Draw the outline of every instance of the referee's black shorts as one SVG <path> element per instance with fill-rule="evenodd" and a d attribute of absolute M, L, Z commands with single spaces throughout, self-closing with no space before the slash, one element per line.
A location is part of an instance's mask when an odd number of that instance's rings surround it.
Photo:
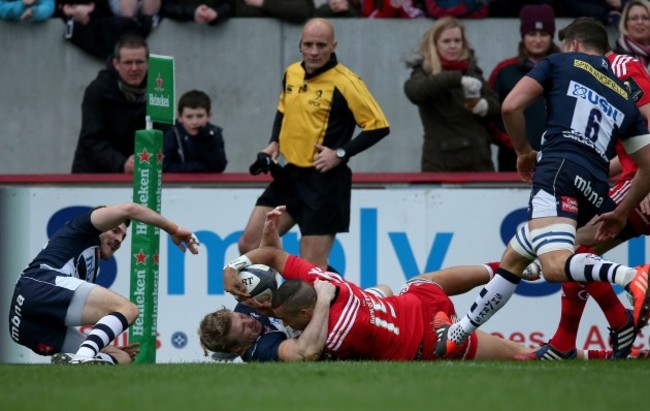
<path fill-rule="evenodd" d="M 300 228 L 301 235 L 325 235 L 349 231 L 350 217 L 351 187 L 351 179 L 352 173 L 347 164 L 342 164 L 327 172 L 321 173 L 312 167 L 304 168 L 289 164 L 284 167 L 282 176 L 274 178 L 274 180 L 257 200 L 256 205 L 260 206 L 275 207 L 281 205 L 287 205 L 287 211 L 292 217 Z"/>

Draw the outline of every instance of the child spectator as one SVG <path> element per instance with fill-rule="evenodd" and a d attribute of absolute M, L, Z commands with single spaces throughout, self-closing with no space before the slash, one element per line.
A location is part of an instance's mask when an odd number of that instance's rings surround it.
<path fill-rule="evenodd" d="M 163 172 L 224 172 L 227 162 L 221 128 L 208 122 L 211 116 L 211 101 L 208 95 L 201 91 L 191 90 L 182 95 L 178 104 L 178 115 L 176 125 L 167 130 L 164 136 L 164 149 Z"/>

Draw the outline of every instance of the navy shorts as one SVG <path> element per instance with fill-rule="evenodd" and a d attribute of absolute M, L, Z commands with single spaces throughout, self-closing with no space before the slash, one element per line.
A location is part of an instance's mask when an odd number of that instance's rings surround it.
<path fill-rule="evenodd" d="M 349 231 L 351 192 L 351 171 L 347 165 L 343 164 L 325 173 L 321 173 L 312 167 L 308 168 L 297 167 L 290 164 L 284 167 L 282 175 L 274 178 L 272 182 L 258 199 L 256 205 L 269 207 L 273 208 L 280 205 L 287 205 L 287 211 L 299 227 L 302 235 L 326 235 Z"/>
<path fill-rule="evenodd" d="M 578 164 L 561 158 L 543 158 L 537 165 L 532 184 L 532 188 L 528 208 L 528 218 L 555 217 L 561 217 L 570 218 L 577 221 L 577 226 L 580 227 L 584 225 L 596 215 L 613 210 L 617 204 L 608 196 L 609 186 L 607 181 L 603 180 L 594 173 Z"/>
<path fill-rule="evenodd" d="M 16 342 L 29 348 L 36 353 L 42 355 L 51 355 L 61 351 L 65 341 L 68 329 L 65 323 L 68 310 L 76 290 L 83 284 L 91 284 L 77 278 L 61 276 L 56 273 L 43 270 L 36 270 L 30 273 L 21 275 L 16 284 L 9 312 L 9 330 L 11 338 Z"/>

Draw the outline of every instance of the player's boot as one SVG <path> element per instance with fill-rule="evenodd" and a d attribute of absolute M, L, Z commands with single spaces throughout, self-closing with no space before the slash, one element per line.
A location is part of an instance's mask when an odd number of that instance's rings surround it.
<path fill-rule="evenodd" d="M 57 353 L 51 356 L 51 362 L 52 364 L 61 365 L 65 365 L 70 363 L 73 358 L 74 354 L 70 353 Z"/>
<path fill-rule="evenodd" d="M 93 358 L 72 358 L 69 362 L 69 364 L 74 365 L 114 365 L 114 363 L 110 361 L 101 358 L 95 357 Z"/>
<path fill-rule="evenodd" d="M 644 349 L 642 350 L 633 348 L 627 358 L 630 359 L 646 359 L 650 358 L 650 350 Z"/>
<path fill-rule="evenodd" d="M 631 310 L 627 310 L 628 318 L 628 322 L 620 328 L 616 330 L 610 328 L 610 338 L 613 350 L 613 359 L 626 359 L 630 353 L 637 334 L 637 329 L 635 326 L 633 313 Z"/>
<path fill-rule="evenodd" d="M 451 358 L 460 350 L 460 346 L 448 338 L 448 331 L 452 324 L 448 315 L 444 311 L 440 311 L 435 314 L 433 325 L 436 331 L 438 340 L 435 349 L 436 356 L 440 358 Z"/>
<path fill-rule="evenodd" d="M 556 361 L 561 360 L 571 360 L 576 359 L 577 353 L 575 348 L 565 353 L 557 350 L 548 344 L 545 344 L 537 350 L 533 352 L 525 354 L 520 354 L 514 357 L 515 360 L 523 361 L 532 360 L 552 360 Z"/>
<path fill-rule="evenodd" d="M 634 304 L 634 310 L 633 315 L 634 323 L 638 330 L 647 324 L 650 310 L 650 296 L 648 293 L 648 272 L 650 268 L 650 264 L 640 266 L 636 267 L 636 274 L 632 280 L 627 286 L 627 290 L 632 296 Z"/>

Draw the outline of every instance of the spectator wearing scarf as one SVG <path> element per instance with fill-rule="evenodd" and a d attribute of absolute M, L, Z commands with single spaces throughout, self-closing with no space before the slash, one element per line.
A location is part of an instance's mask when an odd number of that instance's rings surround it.
<path fill-rule="evenodd" d="M 411 75 L 404 85 L 405 94 L 411 102 L 417 106 L 424 129 L 424 140 L 421 159 L 421 170 L 428 172 L 467 171 L 494 171 L 491 159 L 490 138 L 486 126 L 489 121 L 496 121 L 500 116 L 500 105 L 496 96 L 490 89 L 477 63 L 466 37 L 464 28 L 460 21 L 452 17 L 444 17 L 437 20 L 422 36 L 418 53 L 407 60 L 407 66 L 412 69 Z M 466 104 L 466 91 L 471 85 L 480 95 L 476 104 L 471 106 Z"/>
<path fill-rule="evenodd" d="M 624 7 L 619 24 L 619 30 L 620 34 L 616 42 L 615 53 L 628 55 L 633 57 L 640 61 L 650 73 L 650 2 L 643 0 L 630 0 Z"/>

